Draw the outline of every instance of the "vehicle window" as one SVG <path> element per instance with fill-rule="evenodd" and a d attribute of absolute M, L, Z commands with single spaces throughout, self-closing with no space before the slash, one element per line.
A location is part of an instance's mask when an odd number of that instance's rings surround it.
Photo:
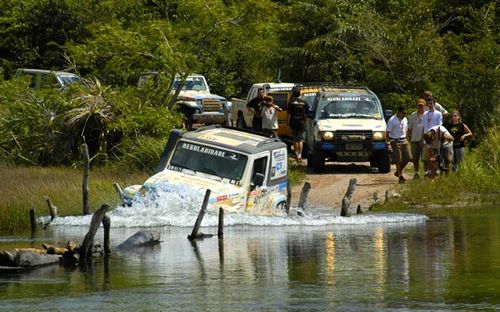
<path fill-rule="evenodd" d="M 64 87 L 65 86 L 70 85 L 70 84 L 79 82 L 80 81 L 80 77 L 76 75 L 72 74 L 58 74 L 58 76 Z"/>
<path fill-rule="evenodd" d="M 183 91 L 207 91 L 208 89 L 206 84 L 203 78 L 199 77 L 188 77 L 185 82 L 184 86 L 182 88 Z M 173 87 L 174 89 L 178 89 L 177 88 L 181 82 L 182 81 L 177 78 L 174 82 Z"/>
<path fill-rule="evenodd" d="M 255 160 L 254 163 L 252 171 L 252 180 L 256 173 L 260 173 L 264 175 L 265 178 L 266 176 L 266 169 L 268 156 L 264 156 Z M 266 178 L 263 180 L 266 181 Z"/>
<path fill-rule="evenodd" d="M 288 95 L 290 94 L 288 93 L 271 93 L 267 94 L 273 97 L 273 102 L 278 105 L 278 106 L 284 110 L 287 110 L 288 103 L 289 99 Z"/>
<path fill-rule="evenodd" d="M 380 119 L 382 118 L 380 107 L 375 98 L 369 97 L 322 97 L 318 102 L 318 108 L 316 112 L 316 117 L 320 119 L 325 118 L 357 118 Z"/>
<path fill-rule="evenodd" d="M 170 165 L 191 170 L 221 177 L 233 180 L 240 181 L 243 176 L 244 171 L 247 161 L 247 156 L 233 152 L 206 146 L 184 142 L 180 142 L 177 146 L 170 162 Z"/>

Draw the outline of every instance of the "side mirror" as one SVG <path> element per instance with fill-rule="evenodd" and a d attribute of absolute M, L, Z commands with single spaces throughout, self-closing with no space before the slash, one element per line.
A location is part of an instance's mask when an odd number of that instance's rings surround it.
<path fill-rule="evenodd" d="M 388 119 L 390 119 L 390 116 L 391 118 L 393 114 L 392 110 L 385 110 L 384 113 L 384 118 L 387 123 Z"/>
<path fill-rule="evenodd" d="M 252 182 L 254 186 L 262 186 L 264 181 L 264 174 L 260 173 L 255 173 L 255 174 L 253 178 Z"/>

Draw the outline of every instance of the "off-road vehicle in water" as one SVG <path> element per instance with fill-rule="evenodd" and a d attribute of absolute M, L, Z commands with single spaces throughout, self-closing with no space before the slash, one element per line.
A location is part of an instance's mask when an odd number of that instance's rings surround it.
<path fill-rule="evenodd" d="M 184 133 L 179 130 L 172 131 L 156 174 L 151 177 L 142 185 L 131 186 L 124 189 L 124 196 L 127 204 L 132 205 L 138 202 L 153 202 L 161 199 L 162 191 L 166 191 L 174 185 L 202 190 L 211 189 L 211 194 L 208 206 L 208 211 L 218 211 L 219 206 L 229 213 L 246 213 L 263 215 L 288 213 L 289 201 L 289 193 L 287 162 L 287 145 L 278 139 L 273 139 L 243 130 L 212 125 L 200 128 L 194 131 Z"/>
<path fill-rule="evenodd" d="M 388 152 L 385 135 L 386 131 L 386 124 L 381 104 L 375 93 L 365 87 L 349 86 L 332 86 L 322 88 L 316 95 L 314 102 L 308 115 L 307 126 L 308 166 L 312 167 L 315 172 L 323 171 L 326 161 L 351 162 L 362 162 L 369 161 L 372 167 L 377 167 L 379 172 L 386 173 L 390 171 L 390 156 Z"/>

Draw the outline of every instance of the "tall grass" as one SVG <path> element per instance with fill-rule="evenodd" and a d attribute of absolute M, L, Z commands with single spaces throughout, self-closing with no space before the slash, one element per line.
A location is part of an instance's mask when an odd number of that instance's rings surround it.
<path fill-rule="evenodd" d="M 447 176 L 443 175 L 432 180 L 426 179 L 413 180 L 401 187 L 401 199 L 407 203 L 424 205 L 433 204 L 462 204 L 484 202 L 497 202 L 500 195 L 500 127 L 496 127 L 491 129 L 488 134 L 479 147 L 473 150 L 467 150 L 465 160 L 456 174 L 451 173 Z"/>
<path fill-rule="evenodd" d="M 3 179 L 0 188 L 0 233 L 12 233 L 29 228 L 29 209 L 35 208 L 38 216 L 48 215 L 48 208 L 44 197 L 48 196 L 57 207 L 60 216 L 82 214 L 82 185 L 83 173 L 81 169 L 57 167 L 46 168 L 36 167 L 20 167 L 0 166 L 0 175 Z M 89 205 L 91 212 L 105 203 L 115 206 L 119 201 L 118 195 L 111 184 L 118 183 L 123 187 L 133 184 L 141 184 L 149 175 L 145 172 L 131 169 L 125 170 L 104 168 L 91 169 L 89 183 Z"/>

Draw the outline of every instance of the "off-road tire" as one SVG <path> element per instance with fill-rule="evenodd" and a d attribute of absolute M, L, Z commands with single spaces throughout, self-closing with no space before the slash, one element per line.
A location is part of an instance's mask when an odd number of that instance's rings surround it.
<path fill-rule="evenodd" d="M 324 171 L 325 167 L 325 158 L 322 152 L 316 151 L 313 150 L 312 157 L 312 163 L 313 171 L 316 173 L 320 173 Z"/>
<path fill-rule="evenodd" d="M 238 115 L 237 121 L 236 123 L 236 127 L 241 129 L 245 129 L 247 128 L 245 122 L 244 118 L 241 112 Z"/>
<path fill-rule="evenodd" d="M 388 173 L 390 172 L 391 164 L 391 160 L 390 156 L 388 152 L 384 150 L 385 151 L 379 151 L 374 154 L 375 164 L 376 162 L 379 173 Z"/>

